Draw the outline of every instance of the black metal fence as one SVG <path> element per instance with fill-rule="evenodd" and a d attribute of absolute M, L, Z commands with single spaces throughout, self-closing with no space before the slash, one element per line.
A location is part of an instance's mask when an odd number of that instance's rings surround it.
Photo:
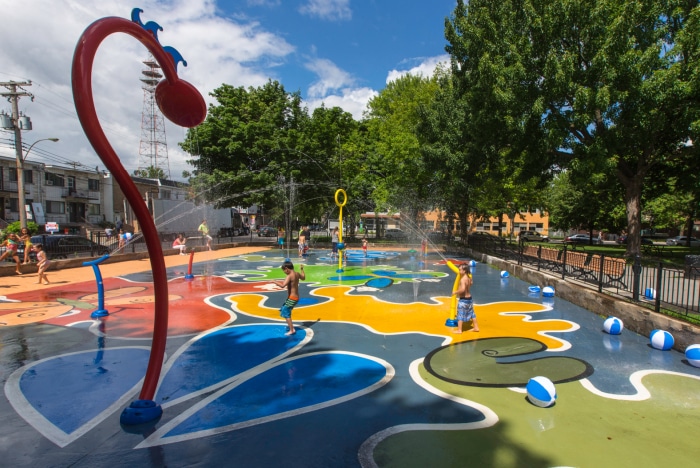
<path fill-rule="evenodd" d="M 684 268 L 672 268 L 660 262 L 654 267 L 644 265 L 639 255 L 632 260 L 582 251 L 565 245 L 561 248 L 548 247 L 541 245 L 530 245 L 526 243 L 515 244 L 496 237 L 482 236 L 471 236 L 464 242 L 451 245 L 455 247 L 468 247 L 473 250 L 529 267 L 539 271 L 544 270 L 559 276 L 564 280 L 581 282 L 594 287 L 599 291 L 623 296 L 633 301 L 650 304 L 657 313 L 667 309 L 683 314 L 700 314 L 700 255 L 686 255 Z"/>

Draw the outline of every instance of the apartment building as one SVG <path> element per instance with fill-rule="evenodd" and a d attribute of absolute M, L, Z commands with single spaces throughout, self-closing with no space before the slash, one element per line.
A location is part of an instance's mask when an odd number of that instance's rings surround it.
<path fill-rule="evenodd" d="M 411 225 L 412 221 L 408 221 L 402 218 L 400 213 L 380 213 L 368 212 L 361 214 L 363 225 L 370 231 L 376 229 L 375 224 L 381 225 L 384 229 L 391 228 L 398 228 L 408 231 L 418 229 L 423 232 L 429 232 L 433 231 L 458 235 L 461 230 L 460 220 L 450 220 L 444 212 L 432 211 L 423 214 L 421 219 L 415 226 Z M 516 213 L 513 221 L 505 216 L 501 223 L 501 235 L 508 235 L 512 228 L 513 235 L 517 236 L 520 231 L 535 231 L 548 236 L 549 226 L 548 215 L 538 209 L 531 211 L 524 211 Z M 486 232 L 494 235 L 498 235 L 499 222 L 497 218 L 470 220 L 466 227 L 468 232 Z"/>
<path fill-rule="evenodd" d="M 110 174 L 97 168 L 93 171 L 28 161 L 24 162 L 24 183 L 27 219 L 36 223 L 42 228 L 47 222 L 58 223 L 60 232 L 81 233 L 87 227 L 106 221 L 113 222 L 113 195 L 112 179 Z M 0 157 L 0 204 L 4 209 L 1 217 L 3 225 L 19 220 L 18 176 L 15 158 Z"/>

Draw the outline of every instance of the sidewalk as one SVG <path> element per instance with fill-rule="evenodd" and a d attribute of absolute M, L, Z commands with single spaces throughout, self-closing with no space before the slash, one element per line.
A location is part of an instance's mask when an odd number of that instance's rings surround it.
<path fill-rule="evenodd" d="M 36 264 L 22 266 L 25 273 L 21 275 L 14 274 L 14 262 L 2 267 L 11 269 L 12 275 L 0 276 L 0 289 L 3 295 L 28 292 L 41 288 L 49 288 L 55 283 L 68 284 L 87 281 L 95 278 L 92 266 L 82 266 L 82 262 L 92 259 L 85 258 L 83 259 L 54 261 L 47 273 L 48 279 L 53 284 L 45 285 L 37 285 L 37 272 Z M 114 257 L 114 261 L 106 263 L 100 265 L 100 271 L 104 279 L 134 273 L 151 271 L 150 259 L 142 253 L 135 254 L 120 254 Z M 240 247 L 224 248 L 218 250 L 195 252 L 194 257 L 194 262 L 200 262 L 253 252 L 270 250 L 269 248 L 258 246 L 244 246 Z M 188 264 L 191 255 L 184 256 L 177 254 L 164 256 L 166 268 Z"/>

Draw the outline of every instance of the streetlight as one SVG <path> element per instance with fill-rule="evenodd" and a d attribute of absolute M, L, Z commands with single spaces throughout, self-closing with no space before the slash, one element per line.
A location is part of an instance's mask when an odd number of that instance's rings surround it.
<path fill-rule="evenodd" d="M 25 206 L 26 202 L 24 188 L 24 162 L 28 156 L 32 148 L 38 143 L 42 141 L 49 141 L 58 142 L 59 138 L 44 138 L 36 141 L 30 146 L 24 155 L 22 154 L 21 139 L 19 139 L 20 144 L 16 144 L 17 185 L 18 191 L 18 202 L 19 206 L 18 208 L 20 219 L 20 228 L 27 228 L 27 219 Z M 18 128 L 16 132 L 20 132 Z"/>

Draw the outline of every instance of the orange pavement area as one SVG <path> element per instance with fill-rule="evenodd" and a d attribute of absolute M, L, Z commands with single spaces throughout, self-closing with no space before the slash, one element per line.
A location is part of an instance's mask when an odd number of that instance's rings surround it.
<path fill-rule="evenodd" d="M 47 275 L 49 280 L 52 284 L 47 285 L 37 284 L 37 273 L 33 272 L 19 275 L 0 277 L 0 295 L 14 294 L 35 290 L 39 288 L 49 288 L 58 283 L 63 285 L 93 280 L 95 277 L 92 266 L 81 267 L 60 269 L 49 268 Z M 150 260 L 146 259 L 130 260 L 104 264 L 100 265 L 100 271 L 104 279 L 151 270 Z M 200 262 L 237 255 L 270 250 L 270 248 L 254 246 L 250 247 L 238 247 L 209 251 L 195 252 L 194 262 Z M 166 268 L 185 265 L 189 262 L 190 255 L 184 256 L 177 254 L 164 257 Z M 120 254 L 120 256 L 127 256 L 130 254 Z"/>

